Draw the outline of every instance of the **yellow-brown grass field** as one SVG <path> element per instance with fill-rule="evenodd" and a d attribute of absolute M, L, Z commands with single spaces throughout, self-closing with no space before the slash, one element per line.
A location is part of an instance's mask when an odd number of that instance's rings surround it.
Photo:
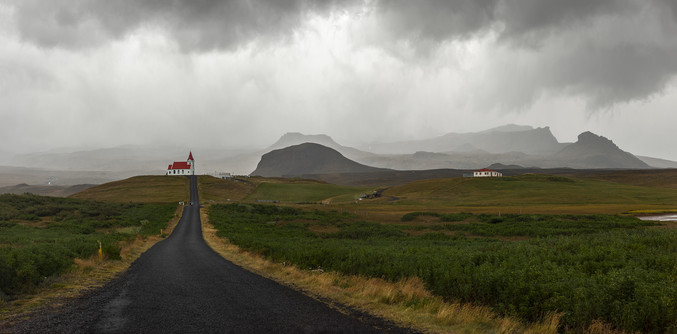
<path fill-rule="evenodd" d="M 162 176 L 137 176 L 96 186 L 70 196 L 73 198 L 117 202 L 165 203 L 184 201 L 189 201 L 189 179 L 185 177 Z"/>

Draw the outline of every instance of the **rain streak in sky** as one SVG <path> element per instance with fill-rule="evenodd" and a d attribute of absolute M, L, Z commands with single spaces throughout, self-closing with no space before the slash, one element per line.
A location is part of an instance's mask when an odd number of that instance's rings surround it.
<path fill-rule="evenodd" d="M 622 148 L 636 154 L 676 160 L 677 82 L 677 2 L 669 0 L 582 0 L 336 1 L 270 0 L 266 1 L 152 0 L 0 0 L 0 139 L 5 143 L 1 151 L 18 152 L 45 151 L 64 147 L 91 148 L 132 144 L 147 145 L 174 145 L 188 142 L 197 147 L 267 147 L 285 132 L 324 133 L 347 145 L 427 138 L 451 132 L 474 132 L 510 123 L 549 127 L 560 142 L 575 141 L 578 134 L 587 130 L 611 139 Z"/>

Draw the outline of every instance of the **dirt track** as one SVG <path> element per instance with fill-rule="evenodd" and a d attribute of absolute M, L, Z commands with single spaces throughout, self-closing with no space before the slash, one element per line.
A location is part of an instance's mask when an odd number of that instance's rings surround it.
<path fill-rule="evenodd" d="M 349 316 L 337 311 L 318 301 L 280 284 L 247 271 L 223 259 L 208 247 L 202 237 L 195 176 L 191 177 L 191 199 L 195 206 L 185 206 L 182 218 L 170 237 L 154 246 L 140 257 L 124 275 L 60 311 L 41 313 L 13 328 L 17 332 L 58 332 L 62 333 L 95 332 L 172 332 L 185 333 L 224 332 L 273 333 L 287 332 L 302 333 L 335 332 L 363 333 L 372 332 L 411 332 L 389 322 L 353 311 L 348 311 Z"/>

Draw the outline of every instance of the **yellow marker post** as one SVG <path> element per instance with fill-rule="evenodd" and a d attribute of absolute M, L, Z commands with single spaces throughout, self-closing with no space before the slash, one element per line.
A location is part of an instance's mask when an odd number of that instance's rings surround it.
<path fill-rule="evenodd" d="M 97 240 L 99 244 L 98 255 L 99 255 L 99 259 L 101 260 L 103 259 L 102 248 L 102 244 L 101 242 Z"/>

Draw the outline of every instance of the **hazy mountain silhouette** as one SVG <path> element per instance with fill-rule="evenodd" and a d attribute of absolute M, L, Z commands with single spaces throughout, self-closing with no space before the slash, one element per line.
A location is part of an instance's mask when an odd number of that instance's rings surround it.
<path fill-rule="evenodd" d="M 491 153 L 479 150 L 465 152 L 436 153 L 420 151 L 412 154 L 390 155 L 379 155 L 358 161 L 365 164 L 376 167 L 387 168 L 402 170 L 420 170 L 445 168 L 462 169 L 477 169 L 485 167 L 498 162 L 505 164 L 515 164 L 531 166 L 535 166 L 530 159 L 534 157 L 520 152 L 498 153 Z"/>
<path fill-rule="evenodd" d="M 649 157 L 643 156 L 635 156 L 650 166 L 656 168 L 677 168 L 677 161 L 674 161 Z"/>
<path fill-rule="evenodd" d="M 419 151 L 423 151 L 443 153 L 448 152 L 466 152 L 480 150 L 492 153 L 520 152 L 528 154 L 552 154 L 561 150 L 563 146 L 552 134 L 549 127 L 535 128 L 529 126 L 507 125 L 475 133 L 452 133 L 429 139 L 391 143 L 373 144 L 369 146 L 369 151 L 382 154 L 409 154 Z"/>
<path fill-rule="evenodd" d="M 308 142 L 316 143 L 334 149 L 346 158 L 363 165 L 402 170 L 421 170 L 445 168 L 464 169 L 482 168 L 496 163 L 541 168 L 646 168 L 650 166 L 660 168 L 677 168 L 677 162 L 647 157 L 635 157 L 619 148 L 607 139 L 593 134 L 585 135 L 576 143 L 558 143 L 548 127 L 536 128 L 529 126 L 511 124 L 474 133 L 452 133 L 430 139 L 395 143 L 375 144 L 365 146 L 366 151 L 338 144 L 330 137 L 324 134 L 308 135 L 292 132 L 284 135 L 268 149 L 241 148 L 150 146 L 127 145 L 111 148 L 83 150 L 63 149 L 46 152 L 17 154 L 2 154 L 3 164 L 14 167 L 0 168 L 0 186 L 9 186 L 21 183 L 40 185 L 49 182 L 65 185 L 106 182 L 135 175 L 148 174 L 163 174 L 167 164 L 184 159 L 190 149 L 195 155 L 198 173 L 229 172 L 237 174 L 248 174 L 257 167 L 262 155 L 271 151 Z M 30 167 L 25 170 L 18 167 Z"/>
<path fill-rule="evenodd" d="M 533 130 L 534 129 L 532 126 L 524 125 L 508 124 L 506 125 L 500 126 L 482 131 L 478 132 L 479 133 L 501 132 L 516 132 Z"/>
<path fill-rule="evenodd" d="M 251 175 L 271 177 L 296 176 L 318 174 L 345 173 L 363 173 L 385 171 L 385 169 L 376 168 L 360 164 L 345 157 L 336 150 L 316 143 L 304 143 L 280 149 L 274 150 L 263 155 L 256 169 Z"/>
<path fill-rule="evenodd" d="M 305 143 L 313 143 L 334 149 L 349 159 L 356 160 L 366 157 L 373 156 L 374 154 L 356 149 L 351 147 L 343 146 L 337 143 L 329 136 L 324 134 L 312 135 L 307 135 L 296 132 L 290 132 L 285 134 L 275 143 L 265 150 L 267 152 L 274 150 Z"/>
<path fill-rule="evenodd" d="M 595 134 L 591 132 L 584 132 L 579 135 L 577 142 L 567 146 L 554 156 L 559 161 L 565 162 L 567 167 L 578 168 L 650 168 L 650 166 L 633 155 L 622 150 L 610 140 L 604 137 Z"/>

